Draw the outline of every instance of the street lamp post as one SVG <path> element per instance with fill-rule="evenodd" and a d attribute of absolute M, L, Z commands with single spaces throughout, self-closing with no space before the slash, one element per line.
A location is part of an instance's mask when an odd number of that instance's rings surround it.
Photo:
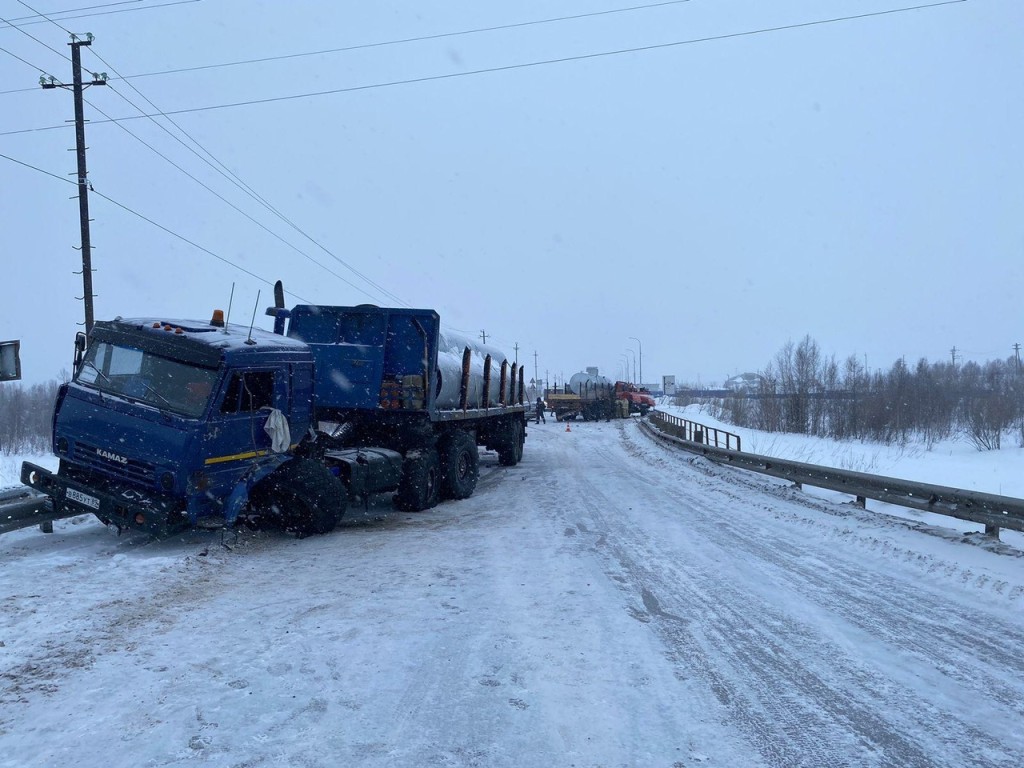
<path fill-rule="evenodd" d="M 627 348 L 627 351 L 631 353 L 633 357 L 633 383 L 636 384 L 637 382 L 637 356 L 635 351 L 630 348 Z"/>
<path fill-rule="evenodd" d="M 637 384 L 641 387 L 643 387 L 642 364 L 642 344 L 639 338 L 633 337 L 628 337 L 632 340 L 637 341 L 639 349 L 639 376 L 640 380 Z"/>

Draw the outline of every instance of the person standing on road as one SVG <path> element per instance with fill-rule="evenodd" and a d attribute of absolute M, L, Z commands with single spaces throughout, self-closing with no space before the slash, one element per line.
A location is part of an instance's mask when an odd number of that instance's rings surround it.
<path fill-rule="evenodd" d="M 546 420 L 544 414 L 545 405 L 541 397 L 538 395 L 536 402 L 535 408 L 536 418 L 535 423 L 538 424 L 542 421 L 546 424 Z"/>

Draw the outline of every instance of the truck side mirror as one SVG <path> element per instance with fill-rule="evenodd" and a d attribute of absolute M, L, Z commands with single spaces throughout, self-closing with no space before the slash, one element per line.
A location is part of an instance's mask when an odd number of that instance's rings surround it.
<path fill-rule="evenodd" d="M 78 371 L 82 363 L 87 344 L 87 338 L 85 332 L 78 332 L 75 338 L 74 347 L 75 351 L 73 365 L 73 369 L 76 373 Z"/>
<path fill-rule="evenodd" d="M 20 349 L 20 341 L 18 340 L 0 342 L 0 381 L 13 381 L 21 379 Z"/>

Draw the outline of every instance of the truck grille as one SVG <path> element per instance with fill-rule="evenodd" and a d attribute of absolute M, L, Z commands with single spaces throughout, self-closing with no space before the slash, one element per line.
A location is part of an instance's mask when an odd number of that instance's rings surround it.
<path fill-rule="evenodd" d="M 125 464 L 102 455 L 99 448 L 80 442 L 76 444 L 75 457 L 78 462 L 89 467 L 100 470 L 119 479 L 134 481 L 146 487 L 153 487 L 155 483 L 155 466 L 150 463 L 129 458 Z"/>

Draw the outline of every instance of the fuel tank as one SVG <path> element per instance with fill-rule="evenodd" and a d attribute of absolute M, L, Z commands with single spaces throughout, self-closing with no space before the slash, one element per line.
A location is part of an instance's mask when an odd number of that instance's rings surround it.
<path fill-rule="evenodd" d="M 580 372 L 575 374 L 570 378 L 568 386 L 571 392 L 577 395 L 583 400 L 593 400 L 611 397 L 614 390 L 613 383 L 605 377 L 598 374 L 586 372 Z"/>

